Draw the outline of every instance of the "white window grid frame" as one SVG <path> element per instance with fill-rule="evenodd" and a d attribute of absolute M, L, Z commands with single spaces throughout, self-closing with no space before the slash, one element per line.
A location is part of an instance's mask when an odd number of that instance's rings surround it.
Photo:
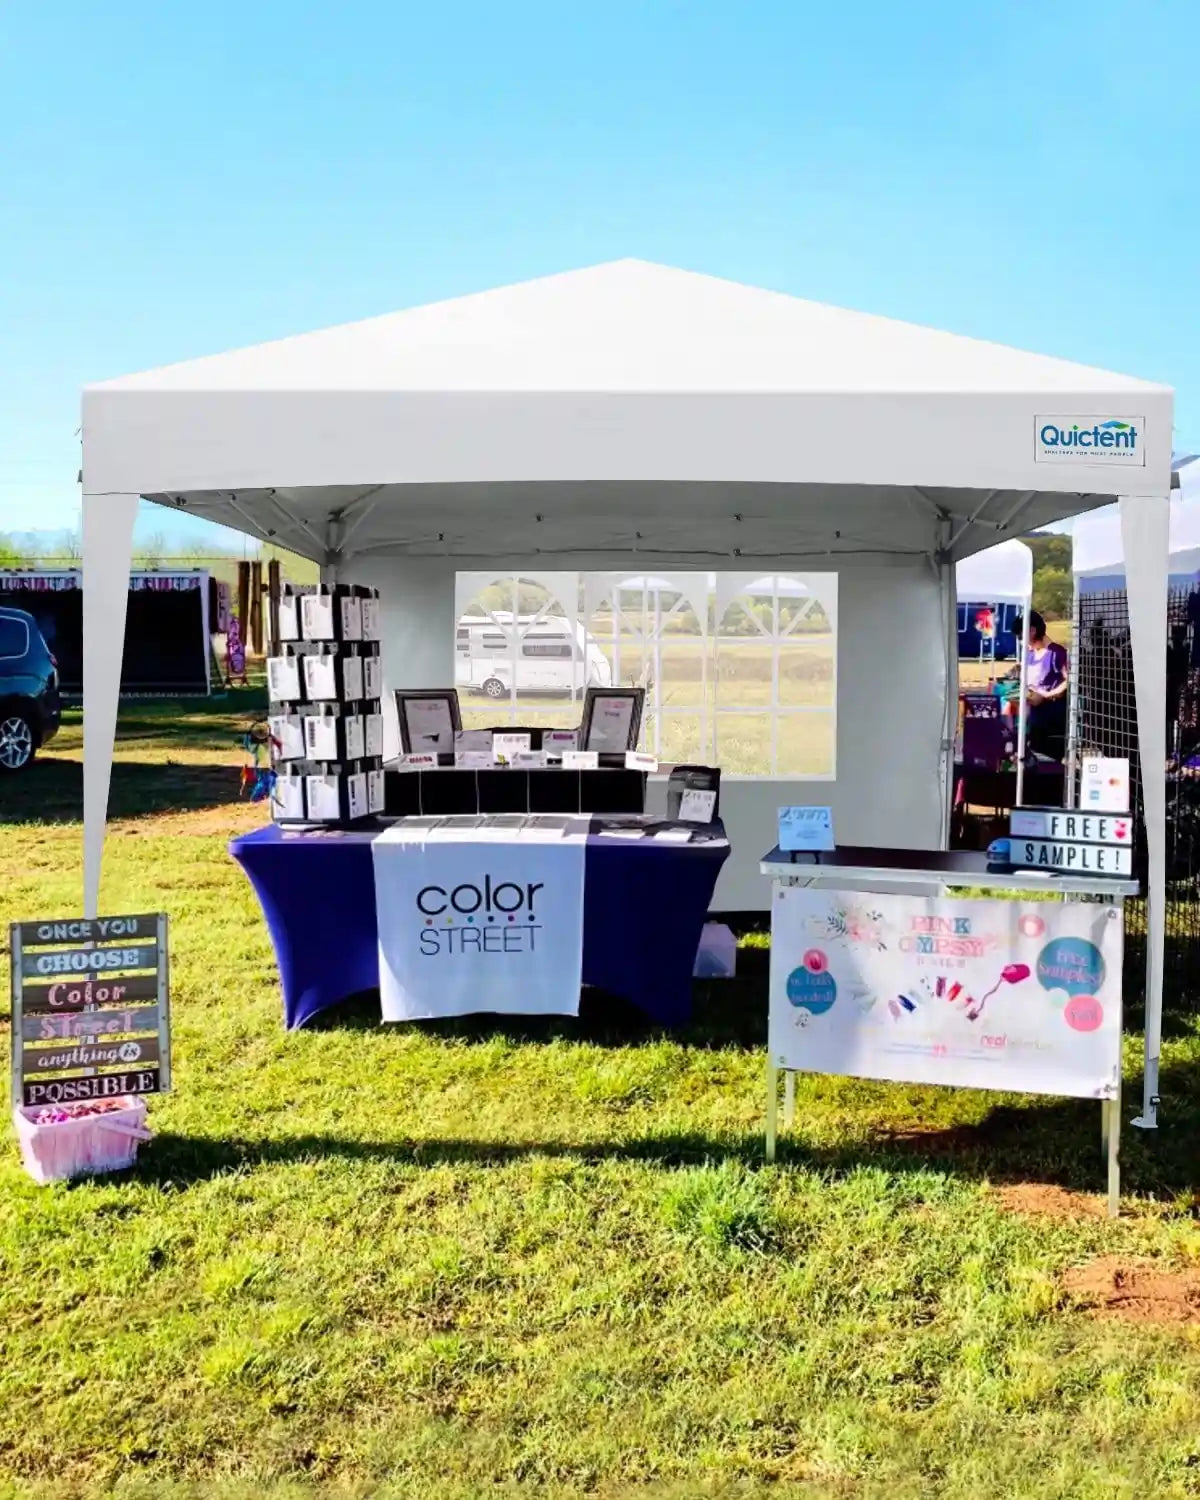
<path fill-rule="evenodd" d="M 648 729 L 652 742 L 648 747 L 657 758 L 661 756 L 663 719 L 700 717 L 702 746 L 705 754 L 711 742 L 709 689 L 710 660 L 707 603 L 712 590 L 706 590 L 705 608 L 698 609 L 687 580 L 676 575 L 585 575 L 586 629 L 599 643 L 604 638 L 593 630 L 596 614 L 605 603 L 609 605 L 611 627 L 608 638 L 615 684 L 621 685 L 621 646 L 635 643 L 642 665 L 640 685 L 648 689 L 641 730 L 643 747 Z M 698 651 L 701 667 L 700 702 L 665 705 L 662 700 L 664 637 L 670 636 L 669 623 L 687 611 L 694 613 L 700 626 L 699 633 L 682 637 L 682 642 Z M 627 608 L 621 595 L 640 592 L 640 610 Z M 675 601 L 663 610 L 662 594 L 675 593 Z M 648 683 L 646 679 L 647 656 L 653 664 Z"/>
<path fill-rule="evenodd" d="M 571 667 L 571 701 L 581 700 L 586 660 L 579 655 L 577 635 L 579 577 L 572 573 L 505 573 L 456 575 L 456 601 L 455 640 L 457 657 L 457 634 L 465 617 L 464 605 L 477 605 L 478 613 L 505 637 L 507 644 L 504 656 L 488 656 L 488 661 L 505 661 L 510 671 L 507 699 L 489 699 L 489 707 L 510 726 L 519 724 L 521 716 L 544 711 L 518 701 L 517 678 L 525 637 L 549 618 L 565 618 L 573 648 Z M 502 612 L 477 603 L 483 592 L 497 585 L 508 585 L 510 590 L 510 620 L 500 618 Z M 546 599 L 539 609 L 529 617 L 522 617 L 519 610 L 520 594 L 523 585 L 544 589 Z"/>
<path fill-rule="evenodd" d="M 653 754 L 660 755 L 665 719 L 699 719 L 701 743 L 697 759 L 719 764 L 721 718 L 767 714 L 770 727 L 770 767 L 761 771 L 728 773 L 727 780 L 836 781 L 838 669 L 837 574 L 707 574 L 705 607 L 700 609 L 683 579 L 674 575 L 629 577 L 619 574 L 509 573 L 457 575 L 456 638 L 466 603 L 474 604 L 486 589 L 502 583 L 510 586 L 510 621 L 500 619 L 497 612 L 479 604 L 477 611 L 507 637 L 510 674 L 507 700 L 492 699 L 491 704 L 509 725 L 535 710 L 517 700 L 517 668 L 525 636 L 550 617 L 567 619 L 573 643 L 578 646 L 579 598 L 584 598 L 585 646 L 572 660 L 572 701 L 581 698 L 586 661 L 586 638 L 605 639 L 592 630 L 596 615 L 607 602 L 610 615 L 608 638 L 614 682 L 620 685 L 622 640 L 628 649 L 634 641 L 644 669 L 648 655 L 654 664 L 641 733 L 651 730 Z M 698 650 L 701 666 L 699 702 L 663 703 L 662 647 L 671 619 L 690 609 L 699 622 L 700 632 L 682 638 L 688 647 Z M 787 718 L 814 715 L 832 719 L 830 767 L 818 772 L 779 772 L 779 723 Z M 781 704 L 779 682 L 781 647 L 814 652 L 833 649 L 830 704 Z M 721 702 L 721 654 L 766 642 L 771 650 L 770 694 L 767 705 Z M 767 629 L 752 610 L 743 610 L 756 634 L 732 636 L 722 630 L 730 611 L 770 596 L 771 628 Z M 806 640 L 798 628 L 819 604 L 829 623 L 828 635 Z M 548 597 L 528 619 L 520 616 L 519 598 L 522 585 L 541 587 Z M 797 597 L 804 607 L 780 630 L 780 599 Z M 626 608 L 620 596 L 641 586 L 641 611 Z M 675 601 L 663 610 L 661 594 L 676 593 Z M 714 628 L 709 630 L 710 609 Z"/>
<path fill-rule="evenodd" d="M 770 726 L 770 767 L 766 771 L 729 774 L 731 780 L 765 779 L 802 782 L 836 781 L 837 773 L 838 638 L 836 602 L 836 575 L 788 574 L 750 576 L 720 604 L 715 612 L 714 649 L 716 673 L 712 751 L 715 763 L 720 764 L 720 722 L 722 717 L 768 714 Z M 815 715 L 832 720 L 830 769 L 818 772 L 779 772 L 779 731 L 781 719 Z M 783 646 L 814 654 L 832 648 L 831 700 L 829 704 L 785 704 L 780 701 L 779 684 L 781 654 Z M 723 649 L 733 654 L 749 646 L 761 646 L 765 641 L 771 648 L 770 698 L 767 704 L 722 703 L 720 663 Z M 820 606 L 829 624 L 828 635 L 806 640 L 798 628 Z M 756 630 L 754 635 L 733 635 L 722 631 L 732 610 L 739 608 Z M 767 629 L 753 611 L 741 607 L 744 603 L 765 601 L 768 596 L 771 604 L 771 629 Z M 784 628 L 780 628 L 780 599 L 796 597 L 802 606 Z M 808 590 L 803 594 L 781 594 L 781 587 Z M 769 580 L 770 589 L 760 587 Z"/>

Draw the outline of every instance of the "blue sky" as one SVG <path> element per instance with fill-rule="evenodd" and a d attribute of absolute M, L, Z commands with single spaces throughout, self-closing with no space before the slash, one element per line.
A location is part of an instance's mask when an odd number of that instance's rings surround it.
<path fill-rule="evenodd" d="M 86 382 L 623 255 L 635 255 L 1170 382 L 1177 388 L 1177 448 L 1199 448 L 1200 91 L 1192 83 L 1200 35 L 1198 0 L 954 0 L 698 3 L 615 0 L 493 4 L 328 3 L 8 0 L 0 23 L 0 530 L 56 529 L 76 523 L 79 388 Z"/>

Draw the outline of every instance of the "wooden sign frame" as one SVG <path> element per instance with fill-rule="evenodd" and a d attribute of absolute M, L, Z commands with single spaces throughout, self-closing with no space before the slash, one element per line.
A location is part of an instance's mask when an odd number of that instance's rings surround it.
<path fill-rule="evenodd" d="M 14 1104 L 36 1109 L 81 1100 L 165 1092 L 171 1088 L 168 920 L 164 913 L 90 919 L 74 918 L 10 924 L 12 1096 Z"/>

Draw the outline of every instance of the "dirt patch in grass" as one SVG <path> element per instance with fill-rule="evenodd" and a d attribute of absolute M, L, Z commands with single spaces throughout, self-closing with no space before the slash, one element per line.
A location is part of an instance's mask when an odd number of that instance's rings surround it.
<path fill-rule="evenodd" d="M 1097 1318 L 1113 1318 L 1128 1322 L 1179 1325 L 1200 1325 L 1200 1270 L 1166 1270 L 1151 1260 L 1105 1256 L 1068 1271 L 1062 1277 L 1062 1286 L 1070 1297 Z"/>
<path fill-rule="evenodd" d="M 1106 1217 L 1107 1208 L 1105 1199 L 1099 1195 L 1082 1193 L 1051 1184 L 1026 1182 L 1007 1185 L 994 1189 L 994 1196 L 1005 1210 L 1025 1216 L 1067 1221 Z"/>
<path fill-rule="evenodd" d="M 932 1157 L 951 1156 L 977 1151 L 987 1144 L 987 1138 L 980 1126 L 973 1124 L 965 1124 L 951 1127 L 916 1125 L 893 1129 L 882 1129 L 879 1135 L 880 1142 L 889 1147 L 923 1153 Z"/>

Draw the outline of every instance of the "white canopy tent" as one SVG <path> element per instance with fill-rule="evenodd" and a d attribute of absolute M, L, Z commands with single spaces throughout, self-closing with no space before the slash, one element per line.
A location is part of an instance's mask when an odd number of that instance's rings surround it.
<path fill-rule="evenodd" d="M 140 497 L 210 518 L 316 559 L 329 575 L 384 587 L 385 683 L 416 686 L 452 683 L 455 572 L 598 569 L 625 571 L 837 571 L 839 579 L 837 779 L 808 800 L 832 801 L 842 841 L 937 846 L 946 840 L 956 692 L 954 564 L 1001 540 L 1123 497 L 1146 762 L 1159 765 L 1165 654 L 1166 523 L 1173 399 L 1168 387 L 642 262 L 620 261 L 88 387 L 83 394 L 85 627 L 85 905 L 93 913 L 98 899 L 133 523 Z M 803 781 L 722 788 L 735 846 L 731 890 L 774 841 L 776 807 L 805 799 Z M 1162 786 L 1147 803 L 1151 857 L 1152 997 L 1161 995 Z"/>
<path fill-rule="evenodd" d="M 956 587 L 959 601 L 993 604 L 1016 603 L 1021 605 L 1023 619 L 1028 620 L 1032 600 L 1033 558 L 1031 549 L 1022 541 L 1011 539 L 961 561 L 956 566 Z M 1019 806 L 1023 799 L 1027 709 L 1025 687 L 1026 659 L 1023 643 L 1019 642 L 1020 660 L 1020 685 L 1018 709 L 1017 776 L 1016 800 Z"/>

